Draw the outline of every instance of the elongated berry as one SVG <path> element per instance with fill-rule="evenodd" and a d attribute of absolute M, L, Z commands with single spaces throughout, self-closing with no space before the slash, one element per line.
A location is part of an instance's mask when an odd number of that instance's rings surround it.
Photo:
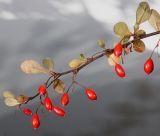
<path fill-rule="evenodd" d="M 154 63 L 152 59 L 153 58 L 149 58 L 144 64 L 144 69 L 145 73 L 149 75 L 154 69 Z"/>
<path fill-rule="evenodd" d="M 41 84 L 38 89 L 39 94 L 42 95 L 46 94 L 47 90 L 46 86 L 43 84 Z"/>
<path fill-rule="evenodd" d="M 52 107 L 53 107 L 51 99 L 47 96 L 46 96 L 44 100 L 44 106 L 47 111 L 52 111 Z"/>
<path fill-rule="evenodd" d="M 122 66 L 121 65 L 116 63 L 115 68 L 116 73 L 119 77 L 124 78 L 125 76 L 125 72 Z"/>
<path fill-rule="evenodd" d="M 69 97 L 68 93 L 64 93 L 61 98 L 61 102 L 60 100 L 61 104 L 61 105 L 66 106 L 69 102 Z"/>
<path fill-rule="evenodd" d="M 86 93 L 87 97 L 91 100 L 97 100 L 97 96 L 94 90 L 87 88 L 86 89 Z"/>
<path fill-rule="evenodd" d="M 32 111 L 28 108 L 23 108 L 22 111 L 25 115 L 30 116 L 32 115 Z"/>
<path fill-rule="evenodd" d="M 34 129 L 35 129 L 39 128 L 40 124 L 39 114 L 38 116 L 38 114 L 34 114 L 32 118 L 32 125 Z"/>
<path fill-rule="evenodd" d="M 65 116 L 65 111 L 61 108 L 57 106 L 53 106 L 53 112 L 57 115 L 63 117 Z"/>
<path fill-rule="evenodd" d="M 121 43 L 117 43 L 115 47 L 114 48 L 114 55 L 118 57 L 121 56 L 123 49 L 122 44 Z"/>

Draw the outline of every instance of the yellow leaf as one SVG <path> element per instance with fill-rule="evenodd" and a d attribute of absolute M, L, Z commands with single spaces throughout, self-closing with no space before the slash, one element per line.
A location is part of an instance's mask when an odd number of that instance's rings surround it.
<path fill-rule="evenodd" d="M 135 24 L 134 27 L 134 33 L 136 33 L 139 29 L 139 25 L 137 24 Z"/>
<path fill-rule="evenodd" d="M 121 38 L 122 38 L 131 34 L 131 32 L 130 32 L 128 27 L 126 23 L 124 22 L 118 22 L 118 23 L 114 25 L 114 30 L 115 34 L 116 34 Z"/>
<path fill-rule="evenodd" d="M 86 62 L 86 58 L 85 60 L 78 59 L 74 59 L 69 62 L 69 67 L 72 69 L 74 69 L 78 67 L 84 63 Z"/>
<path fill-rule="evenodd" d="M 23 72 L 27 74 L 34 74 L 45 73 L 49 73 L 48 70 L 43 67 L 37 62 L 34 60 L 25 60 L 21 65 L 20 67 Z"/>
<path fill-rule="evenodd" d="M 137 41 L 133 42 L 133 49 L 137 52 L 141 53 L 145 51 L 145 45 L 143 41 L 141 40 L 135 40 Z"/>
<path fill-rule="evenodd" d="M 156 23 L 157 25 L 158 30 L 160 31 L 160 21 Z"/>
<path fill-rule="evenodd" d="M 15 98 L 14 94 L 13 94 L 9 91 L 4 91 L 3 93 L 3 97 L 8 98 Z"/>
<path fill-rule="evenodd" d="M 114 66 L 115 66 L 115 64 L 120 62 L 120 57 L 115 56 L 113 52 L 112 54 L 107 57 L 109 65 Z"/>
<path fill-rule="evenodd" d="M 42 63 L 45 68 L 49 70 L 53 70 L 54 66 L 54 63 L 52 58 L 48 57 L 44 59 L 43 59 Z"/>
<path fill-rule="evenodd" d="M 15 106 L 19 105 L 18 101 L 14 98 L 6 98 L 4 101 L 4 103 L 8 106 Z"/>
<path fill-rule="evenodd" d="M 60 94 L 64 93 L 65 89 L 65 85 L 63 81 L 59 79 L 58 79 L 54 82 L 53 86 L 54 90 L 58 93 Z"/>
<path fill-rule="evenodd" d="M 139 25 L 144 22 L 148 20 L 151 14 L 151 11 L 148 3 L 146 2 L 141 2 L 138 7 L 136 13 L 136 24 Z"/>
<path fill-rule="evenodd" d="M 104 49 L 105 47 L 105 41 L 103 40 L 98 40 L 97 42 L 98 46 Z"/>
<path fill-rule="evenodd" d="M 149 19 L 149 22 L 154 29 L 156 30 L 160 30 L 160 15 L 156 10 L 152 9 L 151 11 L 151 15 Z"/>

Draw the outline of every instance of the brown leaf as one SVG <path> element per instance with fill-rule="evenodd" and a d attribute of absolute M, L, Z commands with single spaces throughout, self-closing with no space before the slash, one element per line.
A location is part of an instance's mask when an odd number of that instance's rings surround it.
<path fill-rule="evenodd" d="M 65 85 L 63 81 L 59 79 L 58 79 L 53 83 L 53 87 L 56 92 L 60 94 L 64 93 L 65 89 Z"/>
<path fill-rule="evenodd" d="M 26 102 L 29 98 L 29 97 L 23 95 L 19 95 L 16 99 L 20 104 L 22 104 Z"/>
<path fill-rule="evenodd" d="M 145 45 L 143 41 L 141 40 L 135 40 L 137 41 L 133 42 L 133 49 L 137 52 L 141 53 L 145 51 Z"/>

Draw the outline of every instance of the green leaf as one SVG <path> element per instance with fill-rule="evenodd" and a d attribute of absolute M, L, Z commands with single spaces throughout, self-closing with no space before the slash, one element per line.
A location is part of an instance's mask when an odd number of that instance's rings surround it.
<path fill-rule="evenodd" d="M 27 74 L 35 74 L 46 73 L 44 74 L 49 73 L 48 70 L 43 67 L 37 62 L 34 60 L 25 60 L 25 61 L 21 63 L 20 67 L 23 72 Z"/>
<path fill-rule="evenodd" d="M 142 36 L 146 35 L 146 32 L 143 30 L 138 30 L 136 33 L 137 36 Z"/>
<path fill-rule="evenodd" d="M 146 2 L 141 2 L 138 7 L 136 13 L 136 24 L 139 25 L 144 22 L 148 20 L 151 14 L 151 11 L 148 3 Z"/>
<path fill-rule="evenodd" d="M 80 54 L 79 60 L 80 59 L 81 60 L 85 60 L 86 58 L 84 54 Z"/>
<path fill-rule="evenodd" d="M 103 40 L 98 40 L 97 43 L 99 47 L 105 49 L 105 41 Z"/>
<path fill-rule="evenodd" d="M 43 59 L 42 63 L 45 68 L 49 70 L 53 70 L 54 66 L 54 62 L 52 58 L 48 57 L 44 59 Z"/>
<path fill-rule="evenodd" d="M 156 10 L 152 9 L 151 11 L 151 15 L 149 19 L 149 22 L 154 29 L 158 31 L 159 29 L 160 31 L 160 15 Z"/>
<path fill-rule="evenodd" d="M 53 86 L 53 88 L 57 93 L 61 94 L 64 93 L 65 89 L 65 85 L 63 81 L 59 79 L 58 79 L 54 82 Z"/>
<path fill-rule="evenodd" d="M 125 37 L 131 34 L 131 32 L 130 32 L 128 27 L 126 23 L 124 22 L 118 22 L 118 23 L 114 25 L 114 30 L 115 34 L 116 34 L 121 38 Z"/>

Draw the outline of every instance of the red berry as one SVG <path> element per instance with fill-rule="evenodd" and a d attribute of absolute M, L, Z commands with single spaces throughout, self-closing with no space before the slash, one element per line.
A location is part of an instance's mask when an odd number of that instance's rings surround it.
<path fill-rule="evenodd" d="M 46 96 L 44 100 L 44 107 L 45 107 L 47 111 L 52 111 L 52 107 L 53 107 L 51 99 L 47 96 Z"/>
<path fill-rule="evenodd" d="M 119 77 L 124 78 L 125 76 L 125 72 L 122 66 L 116 63 L 115 68 L 116 73 Z"/>
<path fill-rule="evenodd" d="M 150 58 L 145 62 L 144 66 L 144 70 L 146 74 L 147 72 L 148 76 L 154 69 L 154 63 L 152 59 L 153 58 Z"/>
<path fill-rule="evenodd" d="M 86 88 L 86 93 L 87 97 L 91 100 L 97 100 L 97 96 L 95 92 L 94 91 L 94 90 Z"/>
<path fill-rule="evenodd" d="M 121 43 L 117 43 L 115 47 L 114 48 L 114 55 L 118 57 L 121 56 L 123 48 L 122 44 Z"/>
<path fill-rule="evenodd" d="M 68 93 L 64 93 L 61 98 L 61 105 L 66 106 L 69 102 L 69 97 Z"/>
<path fill-rule="evenodd" d="M 34 114 L 32 118 L 32 125 L 34 129 L 36 129 L 40 126 L 40 122 L 39 115 L 38 114 Z"/>
<path fill-rule="evenodd" d="M 43 84 L 41 84 L 38 89 L 39 94 L 42 95 L 46 94 L 47 90 L 46 86 Z"/>
<path fill-rule="evenodd" d="M 32 115 L 32 111 L 28 108 L 23 108 L 22 110 L 25 115 L 30 116 Z"/>
<path fill-rule="evenodd" d="M 57 106 L 54 106 L 53 108 L 53 112 L 57 115 L 62 117 L 65 116 L 65 111 L 61 108 Z"/>

